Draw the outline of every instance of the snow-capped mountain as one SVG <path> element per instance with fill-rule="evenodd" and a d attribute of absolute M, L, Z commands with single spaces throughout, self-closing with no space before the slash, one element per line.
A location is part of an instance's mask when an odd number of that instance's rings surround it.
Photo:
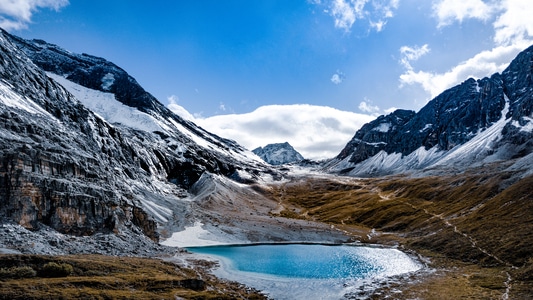
<path fill-rule="evenodd" d="M 279 143 L 269 144 L 264 147 L 259 147 L 251 151 L 254 153 L 266 162 L 272 165 L 280 165 L 300 161 L 304 159 L 302 155 L 298 152 L 287 142 L 283 143 Z"/>
<path fill-rule="evenodd" d="M 64 233 L 87 235 L 101 231 L 140 230 L 154 240 L 158 239 L 158 226 L 184 220 L 178 214 L 186 215 L 188 207 L 182 200 L 190 195 L 192 186 L 206 173 L 215 174 L 239 182 L 249 182 L 267 178 L 276 179 L 279 175 L 252 153 L 233 141 L 216 136 L 174 114 L 147 92 L 122 69 L 104 59 L 84 54 L 74 54 L 40 40 L 24 40 L 0 30 L 0 178 L 0 216 L 14 221 L 27 228 L 38 228 L 42 223 Z"/>
<path fill-rule="evenodd" d="M 497 73 L 488 78 L 477 80 L 471 78 L 456 86 L 447 90 L 432 100 L 418 112 L 403 110 L 398 110 L 388 115 L 379 117 L 361 128 L 336 158 L 327 163 L 328 170 L 358 176 L 367 176 L 391 174 L 413 170 L 420 170 L 430 168 L 455 168 L 460 170 L 489 163 L 507 161 L 521 168 L 533 162 L 533 80 L 533 46 L 519 54 L 501 74 Z"/>
<path fill-rule="evenodd" d="M 165 134 L 182 143 L 176 146 L 190 158 L 192 163 L 205 166 L 210 172 L 219 173 L 226 175 L 232 174 L 235 170 L 224 170 L 229 164 L 242 161 L 255 164 L 259 161 L 245 149 L 232 140 L 225 139 L 208 132 L 173 113 L 139 85 L 136 80 L 116 65 L 104 59 L 86 54 L 77 54 L 71 53 L 55 45 L 49 44 L 41 40 L 34 40 L 28 41 L 11 35 L 14 43 L 39 67 L 46 71 L 49 76 L 65 87 L 88 108 L 112 124 L 143 131 L 155 133 L 165 139 Z M 212 157 L 206 158 L 201 152 L 206 150 L 217 153 L 218 162 L 210 161 Z"/>

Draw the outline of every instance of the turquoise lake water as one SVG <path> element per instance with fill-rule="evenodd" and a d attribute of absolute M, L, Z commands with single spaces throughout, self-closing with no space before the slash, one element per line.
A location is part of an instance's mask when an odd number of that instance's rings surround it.
<path fill-rule="evenodd" d="M 401 251 L 389 248 L 345 245 L 301 244 L 262 244 L 260 245 L 239 245 L 194 247 L 186 248 L 191 252 L 216 258 L 221 262 L 221 268 L 214 274 L 220 277 L 240 282 L 264 291 L 270 296 L 275 299 L 339 299 L 352 288 L 357 287 L 361 282 L 415 271 L 421 268 L 420 264 Z"/>

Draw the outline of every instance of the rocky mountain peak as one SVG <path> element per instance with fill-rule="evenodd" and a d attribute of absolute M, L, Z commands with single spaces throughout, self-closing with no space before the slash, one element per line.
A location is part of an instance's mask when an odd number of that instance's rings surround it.
<path fill-rule="evenodd" d="M 0 31 L 0 218 L 6 218 L 29 229 L 37 229 L 44 225 L 64 233 L 82 236 L 105 232 L 140 232 L 157 241 L 160 229 L 165 226 L 182 226 L 183 219 L 174 214 L 185 214 L 188 206 L 179 200 L 192 195 L 191 187 L 206 173 L 233 180 L 251 182 L 263 176 L 278 178 L 278 174 L 234 141 L 221 138 L 175 115 L 146 91 L 125 71 L 104 59 L 85 54 L 74 54 L 40 40 L 28 41 Z"/>
<path fill-rule="evenodd" d="M 351 155 L 351 161 L 362 161 L 376 154 L 387 147 L 392 141 L 400 128 L 412 119 L 415 114 L 414 111 L 399 109 L 389 114 L 380 116 L 373 121 L 364 125 L 355 135 L 340 153 L 337 157 L 339 159 L 344 159 Z"/>
<path fill-rule="evenodd" d="M 443 92 L 417 112 L 397 111 L 385 116 L 381 116 L 361 128 L 336 158 L 327 164 L 334 170 L 346 172 L 355 175 L 383 175 L 439 165 L 458 165 L 463 169 L 469 165 L 498 160 L 523 157 L 531 153 L 533 149 L 531 141 L 533 126 L 532 110 L 533 104 L 533 86 L 531 78 L 533 67 L 533 45 L 519 54 L 501 74 L 497 73 L 489 77 L 476 80 L 471 78 L 458 85 Z"/>
<path fill-rule="evenodd" d="M 119 67 L 103 58 L 98 57 L 87 54 L 76 54 L 65 50 L 56 45 L 50 44 L 42 40 L 25 40 L 12 35 L 13 42 L 39 67 L 46 71 L 62 76 L 71 81 L 91 89 L 100 91 L 113 93 L 118 101 L 124 104 L 146 112 L 147 110 L 160 111 L 161 106 L 156 99 L 139 85 L 136 80 Z"/>
<path fill-rule="evenodd" d="M 283 143 L 279 143 L 269 144 L 264 147 L 259 147 L 251 151 L 254 153 L 266 162 L 272 165 L 278 165 L 300 161 L 304 159 L 302 155 L 298 152 L 287 142 Z"/>

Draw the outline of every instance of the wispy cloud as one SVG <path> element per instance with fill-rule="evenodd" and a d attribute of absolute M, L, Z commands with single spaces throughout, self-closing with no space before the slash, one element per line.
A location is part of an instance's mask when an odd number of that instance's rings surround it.
<path fill-rule="evenodd" d="M 198 118 L 193 121 L 205 129 L 218 135 L 232 139 L 249 149 L 253 149 L 271 143 L 288 142 L 306 158 L 316 159 L 331 158 L 337 155 L 360 127 L 376 117 L 373 116 L 338 110 L 330 107 L 301 104 L 302 105 L 273 105 L 263 106 L 250 113 L 240 114 L 219 115 L 206 118 Z"/>
<path fill-rule="evenodd" d="M 372 115 L 379 115 L 380 109 L 378 106 L 374 105 L 372 105 L 372 101 L 368 100 L 370 99 L 365 98 L 365 101 L 360 102 L 359 106 L 358 107 L 362 112 L 371 114 Z"/>
<path fill-rule="evenodd" d="M 350 1 L 342 0 L 333 0 L 331 7 L 331 15 L 333 16 L 335 23 L 335 27 L 343 29 L 349 31 L 353 25 L 356 19 L 363 18 L 364 14 L 363 10 L 367 0 L 348 0 Z"/>
<path fill-rule="evenodd" d="M 398 9 L 399 0 L 325 0 L 323 1 L 310 1 L 311 4 L 326 6 L 325 11 L 333 17 L 335 27 L 344 30 L 345 32 L 349 32 L 357 20 L 367 20 L 370 29 L 373 29 L 379 32 L 383 29 L 387 22 L 386 19 L 394 17 L 394 10 Z"/>
<path fill-rule="evenodd" d="M 417 60 L 424 55 L 430 52 L 430 48 L 429 48 L 428 44 L 424 44 L 424 45 L 420 47 L 416 46 L 412 47 L 408 46 L 402 46 L 400 49 L 401 57 L 400 62 L 403 66 L 409 70 L 412 70 L 411 62 Z"/>
<path fill-rule="evenodd" d="M 383 0 L 379 1 L 375 0 L 371 2 L 374 9 L 374 14 L 369 21 L 370 27 L 374 29 L 378 32 L 382 31 L 387 23 L 387 19 L 394 17 L 394 11 L 398 8 L 399 4 L 399 0 Z M 374 18 L 378 19 L 375 21 L 371 20 Z"/>
<path fill-rule="evenodd" d="M 176 114 L 184 119 L 189 120 L 194 120 L 194 117 L 183 107 L 178 104 L 179 100 L 179 99 L 176 95 L 172 95 L 168 97 L 167 98 L 168 102 L 168 106 L 167 107 Z"/>
<path fill-rule="evenodd" d="M 466 19 L 477 19 L 486 21 L 492 17 L 492 15 L 495 11 L 495 7 L 480 0 L 440 0 L 433 4 L 433 12 L 438 22 L 438 27 L 448 26 L 452 24 L 456 21 L 460 23 Z"/>
<path fill-rule="evenodd" d="M 400 80 L 401 84 L 420 84 L 430 95 L 432 99 L 445 90 L 456 85 L 470 77 L 475 78 L 482 78 L 503 70 L 516 55 L 528 45 L 522 44 L 518 44 L 513 46 L 504 46 L 496 47 L 490 50 L 484 51 L 465 61 L 460 63 L 452 68 L 448 71 L 443 73 L 439 73 L 424 71 L 416 71 L 412 69 L 408 69 L 405 73 L 400 76 Z"/>
<path fill-rule="evenodd" d="M 434 14 L 438 22 L 438 27 L 450 26 L 455 22 L 461 22 L 467 19 L 475 19 L 492 23 L 494 31 L 493 45 L 492 49 L 485 50 L 441 73 L 417 70 L 412 67 L 410 62 L 419 58 L 418 54 L 422 53 L 408 47 L 402 47 L 399 51 L 403 54 L 400 63 L 407 69 L 400 77 L 400 86 L 407 84 L 411 85 L 418 84 L 433 98 L 446 89 L 456 85 L 470 77 L 477 78 L 482 78 L 502 71 L 517 54 L 533 43 L 533 6 L 526 1 L 517 0 L 489 1 L 484 2 L 479 0 L 466 1 L 460 0 L 440 0 L 433 6 Z"/>
<path fill-rule="evenodd" d="M 343 82 L 345 78 L 345 77 L 344 73 L 339 70 L 337 70 L 332 76 L 330 79 L 330 80 L 333 84 L 337 85 Z"/>
<path fill-rule="evenodd" d="M 533 6 L 530 1 L 512 0 L 505 0 L 503 6 L 504 10 L 497 18 L 493 25 L 495 30 L 494 41 L 497 45 L 508 46 L 515 44 L 525 43 L 532 44 L 533 36 Z"/>
<path fill-rule="evenodd" d="M 382 31 L 386 23 L 386 21 L 382 20 L 380 20 L 376 22 L 370 21 L 370 27 L 374 29 L 378 32 Z"/>
<path fill-rule="evenodd" d="M 0 2 L 0 26 L 6 30 L 16 30 L 25 29 L 31 21 L 32 15 L 41 8 L 49 8 L 57 11 L 61 8 L 69 4 L 69 0 L 4 0 Z"/>

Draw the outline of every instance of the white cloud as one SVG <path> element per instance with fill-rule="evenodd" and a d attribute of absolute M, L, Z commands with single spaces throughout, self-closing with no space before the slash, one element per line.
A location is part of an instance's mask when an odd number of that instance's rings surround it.
<path fill-rule="evenodd" d="M 526 42 L 531 44 L 533 36 L 533 6 L 530 1 L 516 0 L 505 0 L 502 6 L 504 9 L 503 13 L 499 15 L 493 25 L 495 30 L 494 42 L 498 45 L 509 45 Z"/>
<path fill-rule="evenodd" d="M 397 110 L 399 108 L 394 107 L 390 107 L 390 108 L 384 110 L 385 115 L 386 114 L 389 114 Z"/>
<path fill-rule="evenodd" d="M 317 5 L 324 5 L 328 8 L 323 11 L 333 16 L 335 27 L 349 32 L 354 24 L 357 20 L 368 19 L 369 28 L 380 32 L 386 24 L 386 19 L 390 18 L 394 16 L 394 10 L 398 8 L 399 0 L 328 0 L 326 1 L 310 1 L 310 3 Z"/>
<path fill-rule="evenodd" d="M 332 80 L 330 81 L 336 85 L 337 85 L 343 82 L 345 77 L 344 73 L 338 70 L 337 70 L 335 74 L 333 74 L 330 80 Z"/>
<path fill-rule="evenodd" d="M 451 67 L 447 71 L 440 73 L 419 70 L 415 70 L 409 62 L 418 58 L 417 51 L 409 51 L 407 47 L 402 52 L 403 56 L 399 62 L 407 69 L 400 77 L 400 87 L 406 84 L 419 84 L 433 98 L 445 90 L 458 84 L 469 78 L 482 78 L 504 70 L 515 56 L 533 43 L 533 6 L 527 1 L 518 0 L 488 1 L 484 2 L 479 0 L 466 1 L 462 0 L 440 0 L 433 6 L 434 14 L 438 21 L 438 27 L 447 26 L 455 22 L 461 22 L 467 19 L 476 19 L 484 21 L 491 21 L 494 31 L 493 45 L 491 49 L 484 50 L 470 58 Z"/>
<path fill-rule="evenodd" d="M 0 3 L 0 26 L 6 30 L 17 30 L 27 28 L 28 23 L 31 23 L 31 18 L 34 12 L 35 12 L 40 8 L 49 8 L 57 11 L 61 8 L 69 4 L 69 0 L 2 0 Z"/>
<path fill-rule="evenodd" d="M 331 158 L 337 155 L 360 127 L 376 117 L 373 116 L 338 110 L 330 107 L 301 104 L 302 105 L 273 105 L 263 106 L 250 113 L 240 114 L 219 115 L 201 119 L 196 119 L 195 123 L 207 130 L 220 136 L 232 139 L 250 150 L 271 143 L 288 142 L 306 158 L 316 159 Z"/>
<path fill-rule="evenodd" d="M 374 0 L 371 2 L 374 9 L 374 13 L 371 18 L 379 18 L 375 21 L 370 20 L 369 23 L 370 27 L 374 29 L 378 32 L 381 32 L 387 23 L 386 19 L 394 17 L 394 10 L 398 9 L 399 4 L 399 0 Z"/>
<path fill-rule="evenodd" d="M 167 107 L 176 114 L 184 119 L 193 121 L 195 118 L 183 107 L 177 104 L 179 100 L 178 97 L 174 95 L 170 95 L 167 99 L 169 103 Z"/>
<path fill-rule="evenodd" d="M 433 4 L 433 10 L 438 22 L 438 27 L 448 26 L 457 21 L 461 23 L 464 19 L 470 19 L 472 18 L 482 20 L 486 20 L 490 19 L 495 10 L 494 3 L 486 3 L 481 0 L 441 0 Z"/>
<path fill-rule="evenodd" d="M 412 67 L 410 63 L 411 61 L 415 61 L 417 60 L 424 55 L 430 52 L 430 47 L 426 44 L 425 43 L 422 47 L 414 46 L 416 47 L 403 46 L 400 48 L 400 52 L 402 56 L 400 62 L 403 66 L 409 70 L 412 70 Z"/>
<path fill-rule="evenodd" d="M 386 25 L 386 21 L 380 20 L 376 22 L 374 22 L 370 21 L 370 27 L 375 29 L 377 32 L 381 32 L 382 31 L 384 26 Z"/>
<path fill-rule="evenodd" d="M 363 18 L 363 9 L 367 1 L 368 0 L 361 0 L 355 1 L 347 0 L 349 1 L 341 0 L 333 0 L 331 8 L 331 14 L 335 21 L 335 27 L 343 29 L 348 32 L 352 26 L 357 18 Z"/>
<path fill-rule="evenodd" d="M 445 90 L 458 84 L 469 78 L 481 78 L 492 75 L 497 72 L 501 72 L 518 53 L 529 45 L 523 44 L 518 44 L 511 46 L 504 46 L 496 47 L 490 50 L 484 51 L 465 61 L 460 63 L 452 68 L 448 71 L 443 73 L 436 73 L 424 71 L 414 71 L 412 68 L 400 76 L 400 80 L 401 84 L 419 84 L 431 95 L 431 99 L 435 97 Z"/>
<path fill-rule="evenodd" d="M 365 98 L 365 101 L 363 101 L 359 104 L 358 108 L 362 111 L 366 113 L 371 113 L 369 114 L 375 115 L 379 114 L 380 108 L 377 106 L 375 106 L 371 105 L 371 101 Z"/>

